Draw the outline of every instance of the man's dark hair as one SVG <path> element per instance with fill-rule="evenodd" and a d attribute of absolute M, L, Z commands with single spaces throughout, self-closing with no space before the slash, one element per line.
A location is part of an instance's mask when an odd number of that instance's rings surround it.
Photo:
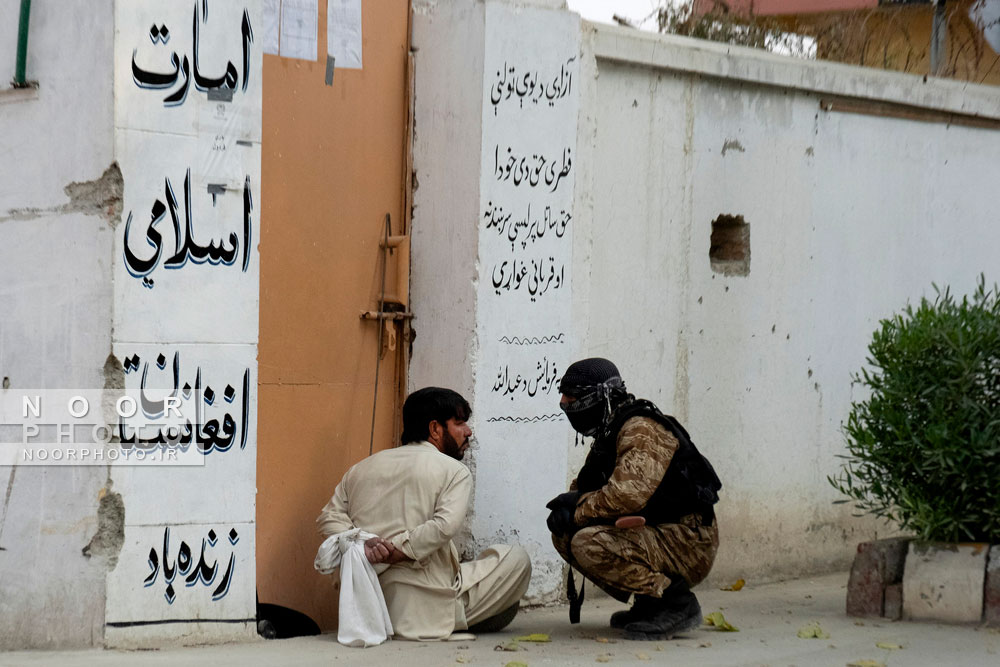
<path fill-rule="evenodd" d="M 415 441 L 427 440 L 429 433 L 429 422 L 435 421 L 444 426 L 449 419 L 456 419 L 460 421 L 467 421 L 471 415 L 471 407 L 463 397 L 453 390 L 437 387 L 426 387 L 410 394 L 405 401 L 402 409 L 403 423 L 403 431 L 401 435 L 401 444 L 405 445 Z"/>

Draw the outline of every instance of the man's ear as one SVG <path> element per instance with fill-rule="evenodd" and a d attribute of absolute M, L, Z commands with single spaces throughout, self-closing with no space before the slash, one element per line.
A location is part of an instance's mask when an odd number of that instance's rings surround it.
<path fill-rule="evenodd" d="M 428 427 L 429 439 L 436 444 L 435 441 L 439 441 L 443 433 L 444 429 L 442 425 L 436 420 L 430 420 Z"/>

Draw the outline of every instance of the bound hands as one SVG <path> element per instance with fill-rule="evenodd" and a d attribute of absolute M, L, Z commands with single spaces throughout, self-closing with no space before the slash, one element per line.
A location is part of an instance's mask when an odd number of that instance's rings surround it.
<path fill-rule="evenodd" d="M 366 558 L 372 564 L 386 563 L 391 564 L 412 560 L 390 542 L 379 537 L 374 537 L 365 541 L 364 546 L 364 550 Z"/>

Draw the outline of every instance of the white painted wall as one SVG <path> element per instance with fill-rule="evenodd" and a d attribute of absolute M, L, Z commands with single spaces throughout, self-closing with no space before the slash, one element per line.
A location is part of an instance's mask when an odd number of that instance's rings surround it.
<path fill-rule="evenodd" d="M 585 94 L 595 130 L 587 191 L 594 192 L 589 270 L 590 296 L 585 320 L 589 352 L 615 358 L 634 392 L 651 397 L 682 420 L 716 468 L 725 485 L 718 510 L 722 543 L 715 569 L 715 580 L 742 577 L 762 580 L 847 566 L 855 544 L 886 527 L 853 517 L 827 482 L 844 450 L 840 429 L 853 397 L 849 375 L 860 368 L 877 321 L 932 290 L 932 281 L 968 293 L 980 271 L 995 279 L 1000 264 L 993 249 L 1000 240 L 993 195 L 1000 130 L 820 110 L 820 99 L 847 92 L 862 99 L 906 103 L 931 110 L 974 111 L 996 118 L 1000 93 L 992 89 L 827 64 L 781 59 L 765 54 L 596 26 L 588 28 L 599 77 Z M 750 225 L 751 265 L 749 277 L 714 274 L 708 257 L 712 220 L 721 214 L 742 215 Z"/>
<path fill-rule="evenodd" d="M 529 597 L 548 596 L 557 586 L 562 569 L 544 524 L 544 502 L 562 490 L 567 458 L 556 381 L 571 360 L 573 211 L 578 104 L 579 23 L 576 15 L 546 6 L 512 6 L 502 2 L 464 2 L 425 7 L 417 10 L 414 25 L 418 83 L 416 127 L 417 183 L 413 229 L 414 270 L 412 288 L 418 336 L 411 367 L 411 389 L 432 384 L 454 387 L 471 401 L 476 442 L 469 455 L 470 466 L 479 473 L 463 548 L 468 558 L 492 543 L 521 543 L 535 564 Z M 465 147 L 461 152 L 440 151 L 443 144 Z"/>
<path fill-rule="evenodd" d="M 145 388 L 155 399 L 179 390 L 187 406 L 198 402 L 202 411 L 200 431 L 208 432 L 213 421 L 221 434 L 214 444 L 203 444 L 203 465 L 192 467 L 119 467 L 112 474 L 127 506 L 124 543 L 117 567 L 108 575 L 106 637 L 112 646 L 156 646 L 168 642 L 220 642 L 256 636 L 255 583 L 256 410 L 258 317 L 262 35 L 252 34 L 260 25 L 260 0 L 211 0 L 194 4 L 145 1 L 116 4 L 115 81 L 115 148 L 125 179 L 123 215 L 115 238 L 114 269 L 115 289 L 114 354 L 123 369 L 125 389 Z M 171 80 L 160 86 L 154 75 L 171 74 Z M 184 393 L 200 387 L 205 397 Z"/>
<path fill-rule="evenodd" d="M 19 3 L 5 2 L 0 8 L 0 212 L 0 392 L 7 396 L 25 389 L 100 388 L 105 384 L 103 368 L 111 349 L 111 260 L 115 199 L 121 196 L 112 179 L 92 188 L 94 199 L 72 195 L 66 186 L 98 181 L 114 162 L 112 94 L 113 20 L 111 0 L 35 0 L 32 5 L 26 78 L 39 82 L 38 91 L 12 91 L 6 86 L 13 77 Z M 0 466 L 0 649 L 85 646 L 102 640 L 104 619 L 104 578 L 110 561 L 103 555 L 84 556 L 82 550 L 98 530 L 98 496 L 108 479 L 107 467 L 50 467 Z M 0 425 L 0 449 L 9 449 L 12 431 Z"/>
<path fill-rule="evenodd" d="M 585 23 L 582 29 L 573 229 L 571 352 L 576 356 L 605 355 L 618 364 L 630 389 L 679 417 L 715 465 L 725 485 L 718 510 L 722 543 L 712 580 L 743 578 L 759 581 L 847 566 L 856 543 L 893 530 L 870 520 L 852 518 L 825 479 L 836 472 L 844 441 L 839 429 L 853 398 L 849 375 L 863 364 L 867 343 L 879 320 L 930 291 L 932 281 L 968 292 L 980 272 L 997 275 L 994 187 L 1000 130 L 822 110 L 819 100 L 848 97 L 874 104 L 904 105 L 921 113 L 957 113 L 997 119 L 1000 97 L 995 89 L 782 57 L 744 49 Z M 491 405 L 483 387 L 512 356 L 499 349 L 483 355 L 484 340 L 495 332 L 496 306 L 486 302 L 485 226 L 468 187 L 478 182 L 480 202 L 490 194 L 486 156 L 488 98 L 480 97 L 494 71 L 488 44 L 505 38 L 539 44 L 535 21 L 510 3 L 467 3 L 420 3 L 413 26 L 417 51 L 415 168 L 420 188 L 415 192 L 412 305 L 418 319 L 410 388 L 442 383 L 468 393 L 479 410 L 474 463 L 477 488 L 471 542 L 479 545 L 497 538 L 539 543 L 545 515 L 541 490 L 561 489 L 583 459 L 564 420 L 557 435 L 530 428 L 513 434 L 492 434 L 486 426 Z M 746 277 L 716 275 L 708 262 L 711 221 L 721 214 L 743 215 L 751 230 L 751 270 Z M 529 594 L 539 599 L 559 592 L 559 579 L 540 550 L 533 556 L 544 565 Z M 499 37 L 491 33 L 490 11 L 505 4 L 512 17 Z M 510 474 L 528 467 L 546 471 L 541 479 Z M 520 443 L 532 444 L 526 460 Z"/>
<path fill-rule="evenodd" d="M 259 0 L 207 0 L 199 3 L 36 1 L 32 6 L 27 76 L 38 88 L 0 91 L 0 299 L 0 406 L 0 463 L 0 493 L 0 648 L 161 645 L 167 641 L 215 642 L 255 636 L 256 356 L 258 317 L 261 103 L 261 44 L 251 36 L 261 14 Z M 85 393 L 103 389 L 140 391 L 153 399 L 199 387 L 205 395 L 197 427 L 205 454 L 195 454 L 196 466 L 63 465 L 50 467 L 17 465 L 18 396 L 48 389 Z M 5 34 L 17 21 L 17 3 L 6 3 L 0 12 Z M 0 60 L 0 72 L 13 68 L 14 38 Z"/>

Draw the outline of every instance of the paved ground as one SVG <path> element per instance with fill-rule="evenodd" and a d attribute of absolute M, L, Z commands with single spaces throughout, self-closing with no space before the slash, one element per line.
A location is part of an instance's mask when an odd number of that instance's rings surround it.
<path fill-rule="evenodd" d="M 337 644 L 334 635 L 299 639 L 149 651 L 116 651 L 22 652 L 0 653 L 0 665 L 62 665 L 81 667 L 96 665 L 177 665 L 200 664 L 213 667 L 292 664 L 299 665 L 403 666 L 416 665 L 454 666 L 463 664 L 501 667 L 514 660 L 532 667 L 545 665 L 646 664 L 697 665 L 843 666 L 864 659 L 887 665 L 916 666 L 964 665 L 973 666 L 1000 665 L 1000 632 L 981 628 L 905 622 L 858 621 L 844 615 L 846 573 L 759 586 L 750 583 L 739 592 L 697 589 L 705 614 L 720 610 L 740 632 L 723 633 L 706 626 L 684 637 L 665 642 L 626 642 L 605 624 L 611 612 L 625 607 L 605 598 L 585 604 L 581 624 L 570 626 L 564 606 L 530 610 L 519 615 L 507 633 L 479 636 L 475 641 L 427 643 L 393 641 L 371 649 L 348 649 Z M 514 637 L 531 633 L 548 633 L 551 643 L 520 642 L 517 652 L 498 651 L 497 647 L 509 644 Z M 816 621 L 829 639 L 800 639 L 798 629 Z M 901 648 L 878 648 L 878 643 Z"/>

